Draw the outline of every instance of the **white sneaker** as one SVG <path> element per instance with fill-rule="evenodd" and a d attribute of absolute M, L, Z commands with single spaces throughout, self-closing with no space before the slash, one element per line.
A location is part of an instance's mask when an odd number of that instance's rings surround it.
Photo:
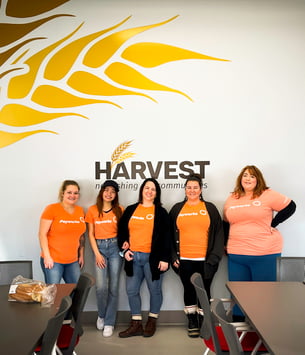
<path fill-rule="evenodd" d="M 103 330 L 104 328 L 104 318 L 102 318 L 98 317 L 96 324 L 97 329 L 99 330 Z"/>
<path fill-rule="evenodd" d="M 107 326 L 107 324 L 104 328 L 103 335 L 104 337 L 108 337 L 112 336 L 114 327 L 112 326 Z"/>

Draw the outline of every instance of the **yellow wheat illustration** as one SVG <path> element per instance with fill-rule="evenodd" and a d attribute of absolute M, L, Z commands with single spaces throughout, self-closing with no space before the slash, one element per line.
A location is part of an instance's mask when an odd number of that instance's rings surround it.
<path fill-rule="evenodd" d="M 36 133 L 57 133 L 34 128 L 30 133 L 24 131 L 24 127 L 35 126 L 52 120 L 70 116 L 88 118 L 77 111 L 80 106 L 96 104 L 112 105 L 113 109 L 124 109 L 116 100 L 121 96 L 134 96 L 151 100 L 157 105 L 158 101 L 153 96 L 155 92 L 164 92 L 181 95 L 193 102 L 192 98 L 181 90 L 169 87 L 166 83 L 155 81 L 151 69 L 176 61 L 187 60 L 210 60 L 227 63 L 228 59 L 218 58 L 167 44 L 151 42 L 128 43 L 128 41 L 141 34 L 159 27 L 164 26 L 177 19 L 179 14 L 166 20 L 141 26 L 127 27 L 131 16 L 126 17 L 117 23 L 107 28 L 100 28 L 96 32 L 79 35 L 79 31 L 85 22 L 81 20 L 81 23 L 68 33 L 64 34 L 45 46 L 43 40 L 48 38 L 48 32 L 44 32 L 47 25 L 54 29 L 60 18 L 73 19 L 74 15 L 61 12 L 61 6 L 71 0 L 38 1 L 34 0 L 0 0 L 0 13 L 4 14 L 4 21 L 0 19 L 0 76 L 1 80 L 0 89 L 0 122 L 6 126 L 1 133 L 0 149 Z M 112 154 L 112 167 L 135 154 L 125 151 L 132 142 L 128 141 L 121 144 Z M 23 18 L 22 24 L 11 20 L 15 18 Z M 102 71 L 91 72 L 92 68 L 103 68 Z M 33 43 L 40 47 L 34 51 Z M 79 63 L 76 69 L 75 63 Z M 17 133 L 11 131 L 17 129 Z"/>
<path fill-rule="evenodd" d="M 112 162 L 111 167 L 122 162 L 127 159 L 135 155 L 135 153 L 129 152 L 124 153 L 127 148 L 131 145 L 132 141 L 132 140 L 130 141 L 126 141 L 120 144 L 114 151 L 111 156 L 111 160 Z"/>

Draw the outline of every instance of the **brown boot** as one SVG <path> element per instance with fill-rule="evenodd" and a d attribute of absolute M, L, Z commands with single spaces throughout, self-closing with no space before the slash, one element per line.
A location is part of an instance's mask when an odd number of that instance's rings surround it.
<path fill-rule="evenodd" d="M 157 318 L 151 317 L 149 316 L 146 324 L 145 327 L 143 336 L 145 337 L 149 337 L 153 336 L 156 330 L 156 326 Z"/>
<path fill-rule="evenodd" d="M 143 335 L 143 331 L 142 320 L 133 320 L 132 318 L 130 325 L 128 329 L 119 333 L 119 337 L 124 338 Z"/>

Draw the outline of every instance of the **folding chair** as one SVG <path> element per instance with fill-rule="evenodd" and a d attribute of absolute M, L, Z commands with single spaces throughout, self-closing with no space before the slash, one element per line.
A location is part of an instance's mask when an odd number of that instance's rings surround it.
<path fill-rule="evenodd" d="M 60 333 L 58 337 L 56 350 L 60 354 L 64 355 L 68 355 L 75 354 L 74 350 L 79 341 L 80 336 L 83 334 L 82 321 L 82 315 L 85 304 L 87 300 L 88 295 L 91 288 L 95 283 L 95 279 L 91 275 L 87 273 L 83 273 L 80 277 L 75 289 L 72 294 L 72 305 L 70 309 L 69 314 L 66 319 L 70 320 L 70 324 L 63 324 Z"/>
<path fill-rule="evenodd" d="M 57 313 L 54 317 L 49 320 L 45 331 L 40 342 L 40 344 L 35 350 L 34 354 L 45 355 L 56 355 L 56 342 L 61 329 L 64 318 L 72 304 L 71 296 L 66 296 L 62 299 L 60 307 Z"/>

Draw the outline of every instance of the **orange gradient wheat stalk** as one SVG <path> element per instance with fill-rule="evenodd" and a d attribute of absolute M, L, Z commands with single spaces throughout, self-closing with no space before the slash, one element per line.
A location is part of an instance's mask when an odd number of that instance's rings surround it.
<path fill-rule="evenodd" d="M 126 141 L 120 144 L 114 151 L 111 156 L 111 162 L 112 160 L 111 168 L 115 165 L 120 163 L 125 160 L 135 155 L 135 153 L 129 152 L 124 153 L 125 150 L 131 145 L 132 141 L 132 140 L 130 141 Z"/>

